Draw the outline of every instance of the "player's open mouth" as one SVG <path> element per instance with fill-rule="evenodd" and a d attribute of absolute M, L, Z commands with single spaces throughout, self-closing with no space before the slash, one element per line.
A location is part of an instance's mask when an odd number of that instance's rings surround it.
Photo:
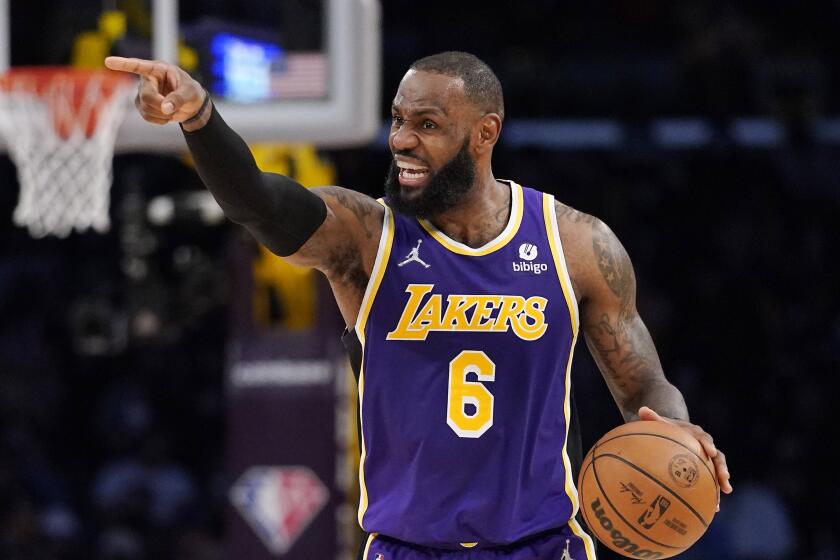
<path fill-rule="evenodd" d="M 429 169 L 420 165 L 409 163 L 404 161 L 396 160 L 395 163 L 400 170 L 399 175 L 399 181 L 401 185 L 411 187 L 418 187 L 424 185 L 429 175 Z"/>

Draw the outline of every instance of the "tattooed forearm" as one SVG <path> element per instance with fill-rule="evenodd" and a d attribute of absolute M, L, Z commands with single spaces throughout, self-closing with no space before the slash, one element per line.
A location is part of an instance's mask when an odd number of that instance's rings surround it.
<path fill-rule="evenodd" d="M 607 370 L 616 386 L 622 390 L 630 388 L 634 385 L 654 377 L 655 373 L 653 360 L 636 350 L 637 342 L 633 340 L 632 332 L 626 324 L 627 317 L 622 316 L 611 318 L 609 314 L 603 313 L 597 321 L 585 325 L 588 344 L 593 351 L 595 359 L 602 368 Z M 658 368 L 658 358 L 656 364 Z"/>
<path fill-rule="evenodd" d="M 608 384 L 627 422 L 635 417 L 640 406 L 646 405 L 669 417 L 688 419 L 685 404 L 678 390 L 665 379 L 655 348 L 646 328 L 636 312 L 614 315 L 603 312 L 599 318 L 585 323 L 586 341 L 592 355 Z"/>

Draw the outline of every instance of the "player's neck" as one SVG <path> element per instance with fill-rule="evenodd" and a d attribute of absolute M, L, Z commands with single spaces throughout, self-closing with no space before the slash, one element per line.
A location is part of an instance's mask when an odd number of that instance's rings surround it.
<path fill-rule="evenodd" d="M 462 202 L 456 206 L 429 219 L 436 227 L 450 238 L 473 248 L 480 247 L 498 236 L 505 228 L 509 219 L 512 193 L 510 186 L 495 179 L 491 172 L 476 177 L 476 181 Z"/>

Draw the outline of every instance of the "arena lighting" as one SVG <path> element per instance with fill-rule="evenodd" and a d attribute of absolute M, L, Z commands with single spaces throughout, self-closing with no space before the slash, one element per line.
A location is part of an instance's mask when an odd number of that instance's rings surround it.
<path fill-rule="evenodd" d="M 211 65 L 212 83 L 208 85 L 212 92 L 233 101 L 244 102 L 264 101 L 271 98 L 272 67 L 282 64 L 284 52 L 282 48 L 278 45 L 228 33 L 219 33 L 212 38 L 210 47 L 213 57 Z"/>
<path fill-rule="evenodd" d="M 505 122 L 500 145 L 509 149 L 535 148 L 558 151 L 647 149 L 676 150 L 704 149 L 719 146 L 735 146 L 748 149 L 770 149 L 783 147 L 788 139 L 784 125 L 771 118 L 734 118 L 722 126 L 704 117 L 693 118 L 670 118 L 652 119 L 643 124 L 632 125 L 610 119 L 510 119 Z M 840 117 L 826 117 L 815 121 L 811 130 L 813 143 L 825 145 L 840 145 Z M 377 143 L 381 147 L 387 147 L 391 122 L 387 121 L 381 125 Z"/>

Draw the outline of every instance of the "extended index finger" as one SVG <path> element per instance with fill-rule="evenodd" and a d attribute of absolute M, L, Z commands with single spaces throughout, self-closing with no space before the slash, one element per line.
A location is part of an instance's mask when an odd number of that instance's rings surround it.
<path fill-rule="evenodd" d="M 143 76 L 150 76 L 160 73 L 160 63 L 152 61 L 136 58 L 128 58 L 116 56 L 110 56 L 105 58 L 104 62 L 106 67 L 113 70 L 128 72 Z"/>

